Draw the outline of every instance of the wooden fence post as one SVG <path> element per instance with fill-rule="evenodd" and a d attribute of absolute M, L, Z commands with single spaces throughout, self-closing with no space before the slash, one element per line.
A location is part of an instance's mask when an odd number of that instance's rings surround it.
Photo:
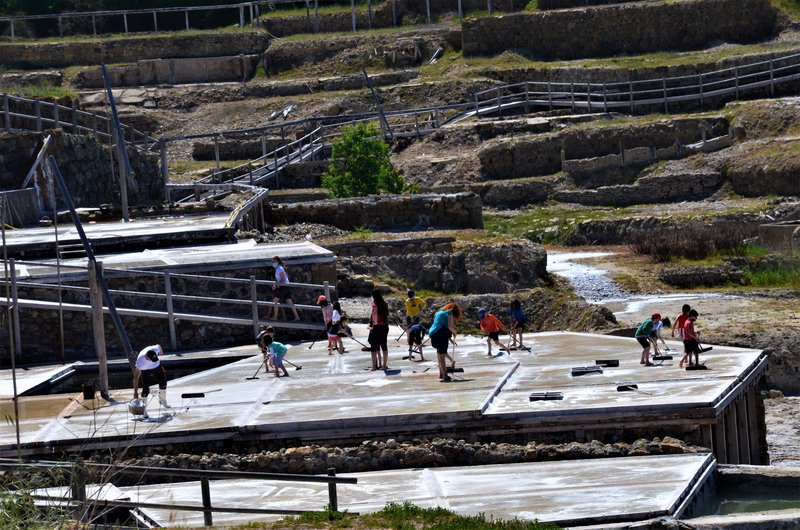
<path fill-rule="evenodd" d="M 168 326 L 170 337 L 170 343 L 173 351 L 177 350 L 177 344 L 175 324 L 173 304 L 171 284 L 171 278 L 169 270 L 164 270 L 164 284 L 166 299 L 166 306 L 168 317 Z"/>
<path fill-rule="evenodd" d="M 108 398 L 109 394 L 107 359 L 103 313 L 103 295 L 100 286 L 98 276 L 98 272 L 102 273 L 102 263 L 98 263 L 92 260 L 88 261 L 88 275 L 94 344 L 98 359 L 99 390 L 104 398 Z"/>
<path fill-rule="evenodd" d="M 337 487 L 335 482 L 329 482 L 328 486 L 329 500 L 329 506 L 332 511 L 337 512 L 338 510 L 338 502 Z M 336 472 L 335 468 L 331 467 L 327 469 L 329 477 L 336 477 Z"/>
<path fill-rule="evenodd" d="M 257 337 L 259 332 L 258 325 L 259 327 L 259 312 L 258 308 L 257 287 L 256 278 L 254 275 L 250 275 L 250 291 L 252 306 L 253 328 L 254 333 L 254 337 Z"/>
<path fill-rule="evenodd" d="M 3 102 L 4 122 L 4 126 L 6 130 L 10 130 L 11 126 L 11 121 L 9 100 L 9 96 L 7 93 L 3 93 Z"/>
<path fill-rule="evenodd" d="M 153 12 L 154 30 L 156 32 L 158 32 L 157 13 L 154 11 Z"/>
<path fill-rule="evenodd" d="M 16 280 L 15 260 L 12 258 L 9 259 L 9 266 L 10 286 L 12 301 L 12 310 L 11 314 L 12 322 L 14 346 L 17 358 L 21 358 L 21 339 L 20 324 L 19 309 L 18 290 Z M 7 200 L 7 195 L 3 201 Z M 2 208 L 6 208 L 5 203 Z"/>
<path fill-rule="evenodd" d="M 206 477 L 201 477 L 201 490 L 203 510 L 204 520 L 204 524 L 207 528 L 213 526 L 213 513 L 211 508 L 210 488 L 209 479 Z"/>
<path fill-rule="evenodd" d="M 351 0 L 351 9 L 352 27 L 352 31 L 356 33 L 356 17 L 355 4 L 355 0 Z"/>

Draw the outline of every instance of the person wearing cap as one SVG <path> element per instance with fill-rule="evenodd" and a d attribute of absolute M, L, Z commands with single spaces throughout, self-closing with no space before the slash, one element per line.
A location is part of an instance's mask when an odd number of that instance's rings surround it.
<path fill-rule="evenodd" d="M 487 312 L 486 308 L 482 307 L 478 310 L 479 323 L 480 329 L 487 334 L 487 356 L 492 358 L 492 342 L 494 342 L 500 350 L 504 350 L 504 348 L 499 341 L 499 334 L 504 328 L 501 322 L 491 313 Z"/>
<path fill-rule="evenodd" d="M 406 329 L 408 329 L 412 324 L 415 317 L 419 317 L 421 312 L 426 306 L 426 301 L 421 298 L 417 297 L 412 289 L 408 289 L 407 294 L 407 298 L 405 302 L 406 316 Z"/>
<path fill-rule="evenodd" d="M 139 383 L 142 382 L 142 398 L 148 398 L 150 391 L 150 385 L 157 382 L 159 387 L 157 392 L 160 405 L 165 408 L 171 408 L 168 404 L 166 395 L 167 383 L 164 369 L 159 359 L 159 355 L 163 355 L 163 348 L 158 344 L 154 344 L 143 348 L 138 355 L 135 364 L 133 378 L 134 400 L 139 399 Z M 145 412 L 142 417 L 148 417 Z"/>
<path fill-rule="evenodd" d="M 649 355 L 651 347 L 651 337 L 654 327 L 654 322 L 659 321 L 661 317 L 660 313 L 653 313 L 651 317 L 640 324 L 635 331 L 635 338 L 643 348 L 640 360 L 640 364 L 648 366 L 653 366 L 649 359 Z"/>

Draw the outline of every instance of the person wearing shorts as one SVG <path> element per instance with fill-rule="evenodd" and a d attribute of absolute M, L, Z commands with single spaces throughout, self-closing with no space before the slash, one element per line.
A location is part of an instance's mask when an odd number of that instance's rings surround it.
<path fill-rule="evenodd" d="M 698 319 L 699 314 L 696 310 L 691 309 L 688 314 L 688 318 L 684 324 L 683 331 L 685 355 L 684 358 L 680 361 L 679 366 L 682 368 L 685 361 L 688 361 L 688 366 L 696 366 L 700 364 L 699 361 L 700 347 L 698 339 L 698 334 L 694 326 L 694 322 Z M 695 354 L 695 363 L 692 363 L 692 354 Z"/>
<path fill-rule="evenodd" d="M 272 336 L 268 335 L 264 337 L 263 342 L 267 347 L 265 363 L 271 362 L 274 367 L 276 377 L 281 377 L 279 370 L 283 370 L 283 376 L 290 376 L 283 364 L 283 360 L 287 352 L 287 349 L 284 344 L 273 340 Z"/>
<path fill-rule="evenodd" d="M 653 366 L 649 359 L 649 355 L 651 347 L 651 336 L 653 332 L 655 322 L 661 319 L 661 315 L 658 313 L 654 313 L 650 318 L 642 322 L 636 329 L 634 336 L 639 343 L 643 348 L 640 360 L 640 364 L 648 366 Z"/>
<path fill-rule="evenodd" d="M 462 312 L 461 308 L 457 303 L 451 302 L 442 307 L 436 313 L 432 324 L 429 331 L 432 346 L 436 349 L 439 372 L 439 377 L 441 382 L 448 382 L 452 380 L 447 373 L 446 361 L 445 359 L 448 354 L 449 343 L 455 343 L 456 332 L 455 322 L 460 319 Z M 450 360 L 454 363 L 454 358 Z"/>
<path fill-rule="evenodd" d="M 512 301 L 509 313 L 510 321 L 511 319 L 510 333 L 513 344 L 509 346 L 518 346 L 519 348 L 523 348 L 522 338 L 526 322 L 526 316 L 519 300 L 516 299 Z"/>
<path fill-rule="evenodd" d="M 274 311 L 272 315 L 272 320 L 278 320 L 278 310 L 280 309 L 281 315 L 285 320 L 285 312 L 283 308 L 279 308 L 277 304 L 283 301 L 291 306 L 294 316 L 295 321 L 301 320 L 293 303 L 291 290 L 288 277 L 284 268 L 282 260 L 276 255 L 272 260 L 272 264 L 275 269 L 275 284 L 273 284 L 273 301 L 276 305 L 274 307 Z"/>
<path fill-rule="evenodd" d="M 388 321 L 389 311 L 387 302 L 384 299 L 380 291 L 376 289 L 372 293 L 372 311 L 370 319 L 370 330 L 367 340 L 370 346 L 372 365 L 371 370 L 388 369 L 388 334 L 389 330 Z M 380 354 L 382 349 L 383 353 L 382 360 Z"/>

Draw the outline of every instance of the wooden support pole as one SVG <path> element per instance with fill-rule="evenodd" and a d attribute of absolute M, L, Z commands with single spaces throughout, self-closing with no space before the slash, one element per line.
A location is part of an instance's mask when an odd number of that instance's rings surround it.
<path fill-rule="evenodd" d="M 328 482 L 329 506 L 332 511 L 338 512 L 338 500 L 337 487 L 335 482 Z M 328 476 L 332 477 L 336 477 L 336 471 L 334 467 L 330 467 L 327 471 L 328 471 Z"/>
<path fill-rule="evenodd" d="M 64 34 L 63 29 L 63 22 L 62 17 L 59 16 L 58 19 L 59 37 L 63 38 Z"/>
<path fill-rule="evenodd" d="M 736 431 L 738 439 L 738 445 L 739 451 L 738 458 L 740 464 L 751 464 L 750 459 L 749 437 L 747 427 L 747 421 L 746 400 L 745 396 L 741 396 L 736 401 L 735 405 L 736 409 Z"/>
<path fill-rule="evenodd" d="M 157 13 L 154 11 L 153 12 L 154 30 L 156 32 L 158 32 Z"/>
<path fill-rule="evenodd" d="M 397 27 L 396 1 L 397 0 L 391 0 L 392 16 L 393 27 Z M 461 0 L 457 0 L 459 1 L 459 22 L 461 22 L 460 14 L 460 10 Z"/>
<path fill-rule="evenodd" d="M 356 17 L 355 4 L 355 0 L 351 0 L 351 9 L 352 27 L 352 31 L 356 33 Z"/>
<path fill-rule="evenodd" d="M 215 162 L 216 170 L 219 171 L 220 169 L 220 162 L 219 143 L 219 139 L 218 135 L 214 135 L 214 148 Z"/>
<path fill-rule="evenodd" d="M 184 13 L 185 25 L 185 29 L 188 30 L 190 29 L 189 18 L 189 14 L 188 10 L 185 10 Z"/>
<path fill-rule="evenodd" d="M 368 29 L 372 30 L 371 22 L 372 24 L 372 17 L 371 0 L 367 0 L 368 10 L 368 19 L 367 17 L 368 24 Z"/>
<path fill-rule="evenodd" d="M 165 200 L 168 204 L 171 200 L 169 186 L 169 179 L 168 156 L 167 154 L 166 143 L 163 138 L 159 140 L 160 161 L 161 167 L 162 181 L 164 186 Z"/>
<path fill-rule="evenodd" d="M 725 464 L 728 463 L 726 452 L 725 432 L 724 415 L 720 415 L 716 419 L 713 430 L 713 445 L 712 449 L 715 457 L 719 463 Z"/>
<path fill-rule="evenodd" d="M 93 336 L 95 349 L 98 359 L 98 367 L 99 389 L 104 399 L 109 399 L 109 389 L 106 346 L 105 337 L 105 331 L 103 315 L 103 296 L 100 285 L 98 275 L 102 273 L 102 262 L 96 262 L 90 259 L 88 262 L 88 274 L 92 315 L 92 320 Z"/>
<path fill-rule="evenodd" d="M 738 434 L 736 431 L 737 422 L 736 415 L 736 408 L 732 402 L 727 408 L 725 414 L 725 449 L 727 457 L 726 463 L 736 465 L 740 464 L 739 459 Z"/>
<path fill-rule="evenodd" d="M 426 6 L 427 20 L 429 24 L 432 22 L 430 4 L 430 0 L 426 0 Z"/>
<path fill-rule="evenodd" d="M 240 28 L 244 28 L 245 24 L 244 20 L 244 7 L 240 3 L 239 8 L 239 9 Z"/>
<path fill-rule="evenodd" d="M 761 462 L 761 458 L 759 450 L 759 428 L 756 386 L 751 386 L 746 393 L 746 399 L 747 433 L 749 438 L 748 447 L 750 452 L 749 459 L 749 463 L 755 465 L 762 464 L 766 464 L 769 462 Z"/>
<path fill-rule="evenodd" d="M 201 477 L 201 490 L 203 510 L 204 520 L 204 524 L 207 528 L 213 526 L 213 515 L 210 494 L 210 488 L 209 479 L 206 477 Z"/>
<path fill-rule="evenodd" d="M 4 123 L 4 128 L 9 131 L 11 127 L 11 121 L 9 101 L 9 96 L 7 93 L 3 93 L 3 101 Z"/>
<path fill-rule="evenodd" d="M 171 286 L 171 278 L 169 270 L 164 270 L 164 284 L 166 299 L 166 306 L 168 317 L 168 326 L 170 337 L 171 348 L 173 351 L 177 350 L 177 342 L 175 324 L 173 301 L 173 294 Z"/>
<path fill-rule="evenodd" d="M 42 126 L 41 105 L 41 101 L 37 99 L 35 103 L 35 110 L 36 122 L 37 132 L 42 132 Z"/>
<path fill-rule="evenodd" d="M 83 464 L 83 459 L 79 458 L 75 463 L 73 469 L 70 479 L 70 487 L 72 499 L 76 502 L 73 512 L 73 517 L 80 522 L 85 522 L 85 507 L 87 498 L 86 487 L 86 471 Z"/>
<path fill-rule="evenodd" d="M 12 301 L 11 316 L 12 322 L 13 336 L 15 355 L 17 358 L 21 358 L 21 338 L 20 325 L 19 306 L 17 282 L 15 265 L 15 261 L 12 257 L 9 261 L 9 268 L 10 286 Z M 7 196 L 4 196 L 4 203 L 7 199 Z M 2 207 L 6 208 L 5 203 Z"/>
<path fill-rule="evenodd" d="M 123 13 L 124 31 L 124 32 L 127 36 L 128 32 L 128 24 L 127 13 Z"/>
<path fill-rule="evenodd" d="M 314 0 L 315 23 L 315 29 L 316 33 L 320 33 L 320 22 L 319 11 L 318 0 Z"/>
<path fill-rule="evenodd" d="M 256 278 L 253 274 L 250 277 L 250 291 L 252 306 L 253 325 L 254 337 L 257 337 L 259 332 L 258 325 L 259 327 L 259 312 L 258 308 L 257 287 Z"/>

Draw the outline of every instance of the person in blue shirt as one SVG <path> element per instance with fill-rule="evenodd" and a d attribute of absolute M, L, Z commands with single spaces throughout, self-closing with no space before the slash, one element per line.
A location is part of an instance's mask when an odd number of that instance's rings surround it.
<path fill-rule="evenodd" d="M 265 362 L 271 362 L 274 367 L 276 377 L 281 377 L 279 369 L 283 371 L 283 376 L 290 376 L 283 364 L 283 360 L 287 352 L 287 349 L 285 345 L 274 340 L 272 336 L 266 335 L 263 339 L 263 344 L 268 348 L 265 352 Z"/>
<path fill-rule="evenodd" d="M 437 356 L 440 381 L 445 382 L 452 381 L 448 375 L 445 358 L 447 354 L 449 343 L 455 344 L 456 331 L 455 322 L 460 319 L 462 315 L 462 311 L 460 307 L 457 303 L 451 302 L 442 307 L 434 316 L 433 322 L 429 330 L 429 335 L 431 340 L 431 344 L 437 351 Z"/>
<path fill-rule="evenodd" d="M 524 349 L 522 338 L 526 322 L 526 316 L 521 303 L 518 299 L 514 299 L 511 303 L 509 314 L 511 323 L 510 328 L 510 337 L 513 343 L 509 345 L 509 349 L 516 347 Z"/>

